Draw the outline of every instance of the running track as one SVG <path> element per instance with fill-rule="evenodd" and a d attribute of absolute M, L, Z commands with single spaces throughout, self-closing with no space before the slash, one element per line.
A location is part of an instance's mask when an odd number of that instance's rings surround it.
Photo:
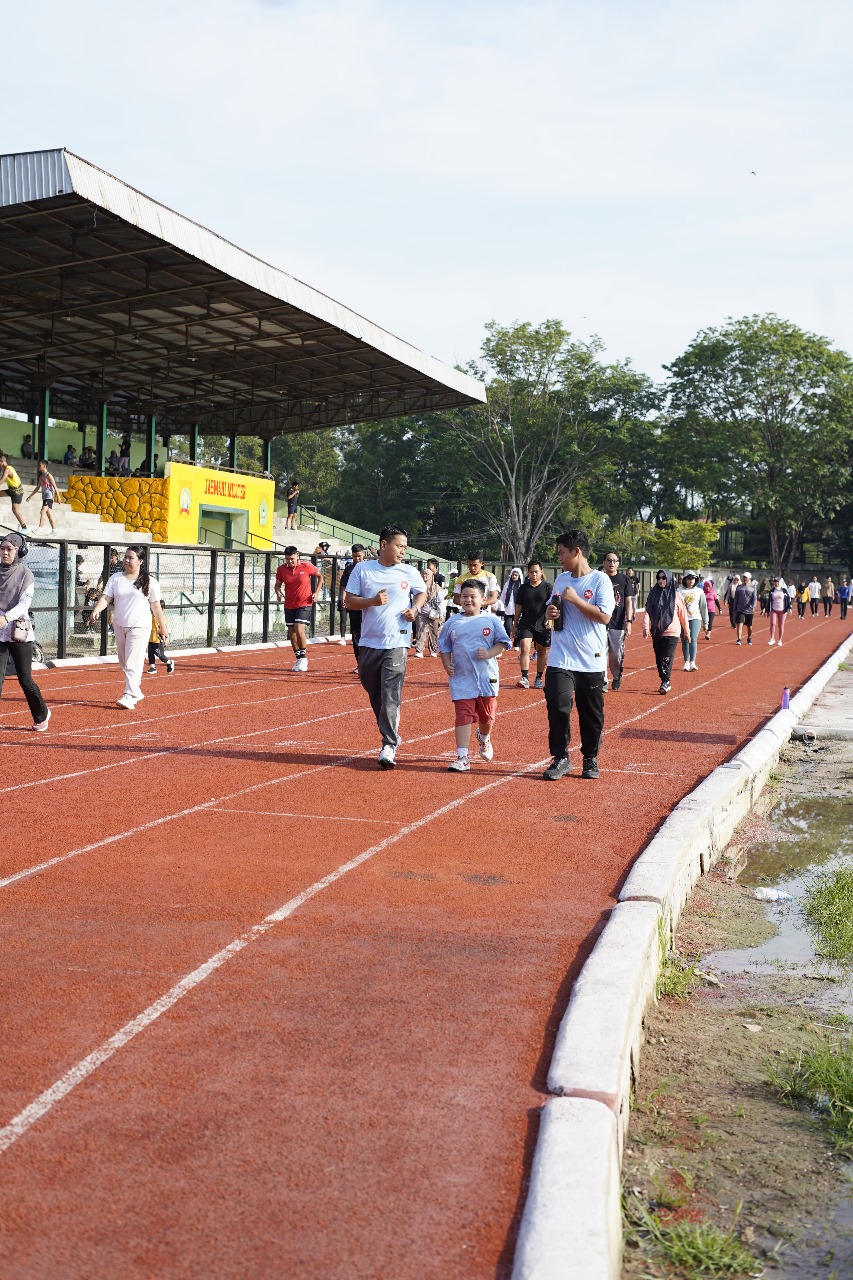
<path fill-rule="evenodd" d="M 631 862 L 673 804 L 744 743 L 777 707 L 782 685 L 801 685 L 848 633 L 836 617 L 788 624 L 785 651 L 767 647 L 763 623 L 752 648 L 735 648 L 728 624 L 700 646 L 698 673 L 676 673 L 671 696 L 659 698 L 649 644 L 633 636 L 622 691 L 608 696 L 600 782 L 540 782 L 548 748 L 542 695 L 514 689 L 518 660 L 505 657 L 493 762 L 461 776 L 445 772 L 453 747 L 448 691 L 437 660 L 409 663 L 400 767 L 392 774 L 376 770 L 377 734 L 348 649 L 314 646 L 308 676 L 291 675 L 289 650 L 248 651 L 180 660 L 172 677 L 145 678 L 146 701 L 130 716 L 113 706 L 121 681 L 114 665 L 54 670 L 38 676 L 54 713 L 49 734 L 35 736 L 14 678 L 6 682 L 0 715 L 4 792 L 2 871 L 4 1047 L 0 1068 L 0 1274 L 7 1280 L 287 1277 L 296 1280 L 450 1280 L 508 1275 L 553 1037 L 571 987 Z"/>

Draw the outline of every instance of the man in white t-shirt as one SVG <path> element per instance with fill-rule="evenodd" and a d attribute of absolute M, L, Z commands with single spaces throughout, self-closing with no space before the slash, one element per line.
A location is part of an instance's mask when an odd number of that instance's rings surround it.
<path fill-rule="evenodd" d="M 608 574 L 591 568 L 588 561 L 590 546 L 586 530 L 574 527 L 557 538 L 557 553 L 563 571 L 555 578 L 553 595 L 545 616 L 553 623 L 545 689 L 549 726 L 549 748 L 553 757 L 552 765 L 543 773 L 544 780 L 559 780 L 569 773 L 570 716 L 573 698 L 577 704 L 583 760 L 582 778 L 599 778 L 597 758 L 604 724 L 604 688 L 608 648 L 607 625 L 616 607 L 613 588 Z"/>
<path fill-rule="evenodd" d="M 811 616 L 818 616 L 819 605 L 821 594 L 821 584 L 816 573 L 808 584 L 808 589 L 810 601 L 810 608 Z"/>
<path fill-rule="evenodd" d="M 383 743 L 379 756 L 379 768 L 386 769 L 395 768 L 397 750 L 401 740 L 398 733 L 403 683 L 410 644 L 412 623 L 426 598 L 426 585 L 416 567 L 403 564 L 408 544 L 408 535 L 401 527 L 389 526 L 380 531 L 380 545 L 377 559 L 364 561 L 354 566 L 344 593 L 344 609 L 363 612 L 358 661 L 359 678 L 370 700 Z"/>

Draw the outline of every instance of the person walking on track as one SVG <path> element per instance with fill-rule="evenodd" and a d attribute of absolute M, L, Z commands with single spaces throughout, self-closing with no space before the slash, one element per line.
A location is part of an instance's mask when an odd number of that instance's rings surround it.
<path fill-rule="evenodd" d="M 42 506 L 38 526 L 39 530 L 44 526 L 45 516 L 50 526 L 51 530 L 55 531 L 56 527 L 52 512 L 54 501 L 62 502 L 61 494 L 54 478 L 48 469 L 47 461 L 42 460 L 38 462 L 36 484 L 30 495 L 32 499 L 40 489 L 42 496 Z"/>
<path fill-rule="evenodd" d="M 458 606 L 462 588 L 465 582 L 472 579 L 477 579 L 483 582 L 485 594 L 485 611 L 491 611 L 498 601 L 500 594 L 497 578 L 485 568 L 482 552 L 476 551 L 468 553 L 466 562 L 467 568 L 456 579 L 453 589 L 453 603 Z"/>
<path fill-rule="evenodd" d="M 91 613 L 88 626 L 92 627 L 100 614 L 112 603 L 113 609 L 112 622 L 119 665 L 125 677 L 124 693 L 117 699 L 117 705 L 127 710 L 133 710 L 144 697 L 141 688 L 141 681 L 151 629 L 152 614 L 156 621 L 161 641 L 166 644 L 168 640 L 168 626 L 161 604 L 162 595 L 158 581 L 148 575 L 147 551 L 143 546 L 127 547 L 124 555 L 122 571 L 111 575 Z"/>
<path fill-rule="evenodd" d="M 770 637 L 768 642 L 770 646 L 777 644 L 780 648 L 783 643 L 784 628 L 787 614 L 791 609 L 791 600 L 789 592 L 779 579 L 773 577 L 771 581 L 770 602 Z"/>
<path fill-rule="evenodd" d="M 438 642 L 441 660 L 448 675 L 455 716 L 456 759 L 447 767 L 453 772 L 464 772 L 470 770 L 469 747 L 472 724 L 477 723 L 477 741 L 481 758 L 488 762 L 494 755 L 491 733 L 495 720 L 499 687 L 498 656 L 513 646 L 500 616 L 481 613 L 484 595 L 480 581 L 470 580 L 463 588 L 460 598 L 461 613 L 453 616 L 442 629 Z"/>
<path fill-rule="evenodd" d="M 737 588 L 735 592 L 736 644 L 741 646 L 743 629 L 746 626 L 748 647 L 752 645 L 752 631 L 754 615 L 757 599 L 757 591 L 750 572 L 744 571 L 743 580 Z"/>
<path fill-rule="evenodd" d="M 697 646 L 699 632 L 703 625 L 707 632 L 708 624 L 708 616 L 706 599 L 704 591 L 697 583 L 697 575 L 690 571 L 685 571 L 679 592 L 683 599 L 688 620 L 688 630 L 682 632 L 681 643 L 685 671 L 697 671 Z"/>
<path fill-rule="evenodd" d="M 834 582 L 831 576 L 827 576 L 822 584 L 821 593 L 821 600 L 823 607 L 823 616 L 828 617 L 832 615 L 832 609 L 835 597 L 835 587 Z"/>
<path fill-rule="evenodd" d="M 842 576 L 838 590 L 838 594 L 840 611 L 840 617 L 842 621 L 846 619 L 851 593 L 851 588 L 846 576 Z"/>
<path fill-rule="evenodd" d="M 344 600 L 346 588 L 354 567 L 365 560 L 365 549 L 362 544 L 354 543 L 351 549 L 351 560 L 344 568 L 341 575 L 339 590 L 339 605 L 342 621 L 342 633 L 345 637 L 346 626 L 344 619 L 348 620 L 349 627 L 356 664 L 359 658 L 359 643 L 361 631 L 362 615 L 360 611 L 349 611 L 345 609 Z M 356 665 L 355 674 L 359 670 Z"/>
<path fill-rule="evenodd" d="M 426 586 L 426 597 L 416 617 L 414 627 L 414 637 L 415 657 L 423 660 L 425 648 L 429 656 L 434 657 L 439 653 L 438 638 L 444 618 L 446 593 L 444 588 L 435 581 L 435 573 L 428 562 L 423 568 L 422 576 Z"/>
<path fill-rule="evenodd" d="M 712 578 L 708 577 L 702 584 L 705 597 L 707 617 L 705 636 L 705 640 L 710 640 L 715 616 L 720 609 L 720 600 L 718 595 Z"/>
<path fill-rule="evenodd" d="M 626 642 L 630 635 L 635 614 L 635 587 L 630 578 L 619 569 L 619 556 L 613 551 L 607 551 L 602 564 L 602 569 L 609 576 L 614 595 L 615 607 L 608 625 L 608 665 L 612 680 L 610 687 L 615 691 L 620 690 L 623 672 Z M 605 672 L 605 692 L 608 688 L 607 672 Z"/>
<path fill-rule="evenodd" d="M 815 617 L 818 615 L 821 592 L 821 585 L 816 572 L 808 585 L 810 608 L 811 616 Z"/>
<path fill-rule="evenodd" d="M 394 769 L 400 741 L 399 728 L 402 693 L 413 622 L 426 597 L 426 584 L 415 566 L 403 564 L 408 544 L 408 533 L 399 526 L 387 526 L 380 531 L 379 553 L 375 561 L 364 561 L 354 566 L 344 597 L 345 608 L 363 613 L 359 653 L 359 678 L 368 696 L 382 739 L 378 762 L 381 769 Z"/>
<path fill-rule="evenodd" d="M 23 562 L 28 552 L 27 541 L 19 533 L 6 533 L 0 542 L 0 695 L 4 683 L 9 655 L 13 657 L 15 673 L 33 719 L 33 729 L 37 732 L 46 732 L 51 714 L 32 675 L 33 644 L 34 636 L 30 612 L 34 594 L 35 584 L 33 575 Z"/>
<path fill-rule="evenodd" d="M 670 692 L 672 665 L 679 637 L 689 630 L 687 615 L 683 599 L 677 590 L 672 572 L 660 569 L 656 575 L 656 584 L 649 592 L 646 602 L 643 629 L 644 638 L 651 636 L 660 683 L 659 694 L 666 695 Z"/>
<path fill-rule="evenodd" d="M 727 604 L 731 628 L 736 629 L 735 595 L 737 588 L 741 582 L 740 575 L 734 574 L 729 579 L 724 594 L 724 602 Z"/>
<path fill-rule="evenodd" d="M 557 553 L 563 571 L 555 579 L 553 596 L 546 610 L 546 619 L 553 623 L 549 660 L 544 685 L 549 727 L 549 748 L 553 757 L 552 764 L 542 775 L 545 780 L 559 780 L 570 772 L 569 748 L 572 701 L 576 698 L 583 760 L 582 778 L 598 779 L 598 755 L 604 723 L 604 686 L 607 657 L 607 626 L 615 606 L 613 591 L 608 575 L 590 567 L 588 560 L 590 546 L 588 534 L 582 528 L 572 528 L 557 538 Z"/>
<path fill-rule="evenodd" d="M 284 564 L 279 566 L 276 572 L 275 591 L 278 602 L 284 605 L 286 627 L 295 658 L 292 671 L 300 674 L 308 671 L 306 626 L 310 625 L 312 609 L 323 587 L 323 575 L 315 565 L 300 559 L 298 549 L 291 544 L 285 548 Z"/>
<path fill-rule="evenodd" d="M 531 651 L 535 645 L 537 671 L 533 687 L 542 690 L 548 658 L 548 651 L 551 640 L 551 631 L 545 617 L 545 612 L 552 593 L 552 586 L 545 578 L 543 567 L 539 561 L 534 560 L 528 564 L 526 580 L 519 589 L 516 598 L 513 637 L 519 649 L 520 667 L 520 677 L 517 687 L 529 688 L 529 670 Z"/>

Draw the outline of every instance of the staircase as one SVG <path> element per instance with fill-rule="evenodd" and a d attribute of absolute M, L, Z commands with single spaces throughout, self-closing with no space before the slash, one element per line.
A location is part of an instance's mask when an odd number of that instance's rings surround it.
<path fill-rule="evenodd" d="M 112 543 L 117 542 L 150 543 L 153 537 L 147 532 L 128 533 L 124 524 L 103 522 L 98 515 L 73 510 L 68 503 L 55 501 L 52 510 L 56 530 L 54 534 L 46 520 L 42 529 L 37 528 L 43 507 L 40 490 L 34 497 L 29 497 L 35 484 L 36 463 L 30 460 L 9 457 L 9 461 L 23 482 L 25 497 L 20 509 L 32 537 L 55 538 L 68 541 Z M 0 500 L 0 525 L 9 528 L 17 527 L 5 489 Z M 49 469 L 60 488 L 67 484 L 67 478 L 75 469 L 52 463 Z"/>

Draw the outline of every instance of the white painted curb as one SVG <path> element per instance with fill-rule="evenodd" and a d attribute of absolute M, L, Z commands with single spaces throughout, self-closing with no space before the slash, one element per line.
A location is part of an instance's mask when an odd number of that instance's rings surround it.
<path fill-rule="evenodd" d="M 778 712 L 731 761 L 718 767 L 677 805 L 632 867 L 605 928 L 576 981 L 558 1032 L 548 1078 L 548 1089 L 559 1096 L 548 1101 L 542 1111 L 530 1185 L 521 1222 L 511 1280 L 620 1280 L 622 1245 L 620 1198 L 621 1146 L 627 1131 L 631 1091 L 638 1068 L 645 1013 L 654 999 L 659 962 L 658 920 L 671 932 L 697 880 L 712 866 L 761 791 L 796 723 L 807 712 L 853 647 L 850 635 L 791 700 L 789 710 Z"/>

